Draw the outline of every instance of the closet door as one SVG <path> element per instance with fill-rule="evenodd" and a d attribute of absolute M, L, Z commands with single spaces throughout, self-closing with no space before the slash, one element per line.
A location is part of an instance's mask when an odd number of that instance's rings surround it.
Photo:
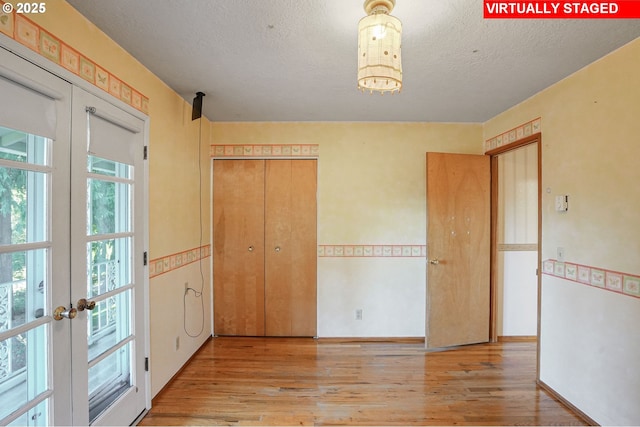
<path fill-rule="evenodd" d="M 266 336 L 316 336 L 316 286 L 317 257 L 316 240 L 316 204 L 317 160 L 269 160 L 266 164 L 265 195 L 265 292 Z"/>
<path fill-rule="evenodd" d="M 214 330 L 216 335 L 261 336 L 265 334 L 264 275 L 264 160 L 214 160 L 213 171 L 213 205 L 214 255 L 213 264 L 214 286 Z"/>

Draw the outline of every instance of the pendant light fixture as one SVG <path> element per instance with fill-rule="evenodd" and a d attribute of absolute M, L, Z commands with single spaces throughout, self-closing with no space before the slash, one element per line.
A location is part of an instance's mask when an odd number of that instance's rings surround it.
<path fill-rule="evenodd" d="M 358 88 L 364 92 L 368 90 L 371 94 L 375 91 L 383 93 L 388 92 L 393 93 L 400 92 L 402 85 L 401 44 L 402 25 L 400 20 L 390 14 L 395 5 L 395 0 L 365 0 L 364 9 L 367 15 L 359 21 L 358 30 Z"/>

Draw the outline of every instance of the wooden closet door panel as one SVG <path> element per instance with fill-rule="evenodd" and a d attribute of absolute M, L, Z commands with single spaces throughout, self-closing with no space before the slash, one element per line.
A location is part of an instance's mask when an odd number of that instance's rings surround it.
<path fill-rule="evenodd" d="M 214 330 L 216 335 L 232 335 L 261 336 L 265 334 L 264 320 L 264 160 L 214 160 L 213 173 L 213 235 L 214 323 Z"/>
<path fill-rule="evenodd" d="M 317 206 L 316 198 L 317 160 L 269 160 L 266 165 L 265 198 L 265 308 L 266 336 L 316 336 L 317 308 L 316 286 L 317 268 L 316 220 Z"/>

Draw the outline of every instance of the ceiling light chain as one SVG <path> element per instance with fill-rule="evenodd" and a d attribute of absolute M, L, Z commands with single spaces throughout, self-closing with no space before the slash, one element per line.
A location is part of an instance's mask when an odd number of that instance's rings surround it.
<path fill-rule="evenodd" d="M 401 40 L 402 25 L 399 19 L 389 15 L 395 5 L 395 0 L 365 0 L 364 9 L 368 16 L 361 19 L 358 26 L 358 88 L 364 92 L 368 90 L 372 94 L 375 90 L 381 93 L 390 92 L 394 94 L 402 89 Z"/>

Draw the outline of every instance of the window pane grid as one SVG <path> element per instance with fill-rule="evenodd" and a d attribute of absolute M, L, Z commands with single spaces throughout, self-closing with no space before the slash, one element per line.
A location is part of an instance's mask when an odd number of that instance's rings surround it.
<path fill-rule="evenodd" d="M 46 350 L 49 339 L 48 335 L 49 331 L 48 324 L 44 324 L 0 342 L 0 354 L 8 354 L 0 363 L 0 399 L 3 403 L 0 407 L 0 419 L 8 416 L 12 411 L 25 405 L 49 389 L 48 373 L 48 354 Z"/>
<path fill-rule="evenodd" d="M 88 172 L 91 173 L 113 177 L 128 179 L 132 177 L 132 171 L 133 167 L 124 163 L 109 160 L 94 156 L 88 156 Z"/>
<path fill-rule="evenodd" d="M 125 232 L 131 231 L 131 222 L 129 205 L 131 206 L 132 185 L 116 182 L 112 182 L 100 179 L 87 179 L 87 235 L 109 234 Z"/>
<path fill-rule="evenodd" d="M 88 286 L 87 290 L 90 297 L 94 297 L 113 290 L 119 288 L 126 286 L 131 283 L 131 273 L 130 269 L 131 261 L 131 238 L 126 238 L 122 239 L 113 239 L 91 242 L 87 244 L 88 275 L 87 273 Z"/>
<path fill-rule="evenodd" d="M 39 165 L 43 166 L 50 165 L 50 151 L 51 139 L 0 126 L 0 160 L 7 160 L 20 163 Z"/>
<path fill-rule="evenodd" d="M 0 159 L 0 167 L 2 167 L 20 170 L 44 173 L 48 173 L 52 171 L 52 168 L 48 166 L 42 166 L 34 164 L 26 163 L 22 163 L 14 161 Z"/>
<path fill-rule="evenodd" d="M 49 425 L 49 409 L 50 403 L 48 398 L 53 393 L 49 391 L 35 399 L 32 404 L 12 421 L 6 424 L 9 427 L 14 426 L 22 426 L 20 427 L 29 426 L 45 426 Z M 4 425 L 6 423 L 0 421 L 0 425 Z"/>
<path fill-rule="evenodd" d="M 46 316 L 49 309 L 47 302 L 50 286 L 50 231 L 51 157 L 52 140 L 47 138 L 0 126 L 0 420 L 1 424 L 34 426 L 47 425 L 50 421 L 48 398 L 52 395 L 50 379 L 51 318 Z"/>

